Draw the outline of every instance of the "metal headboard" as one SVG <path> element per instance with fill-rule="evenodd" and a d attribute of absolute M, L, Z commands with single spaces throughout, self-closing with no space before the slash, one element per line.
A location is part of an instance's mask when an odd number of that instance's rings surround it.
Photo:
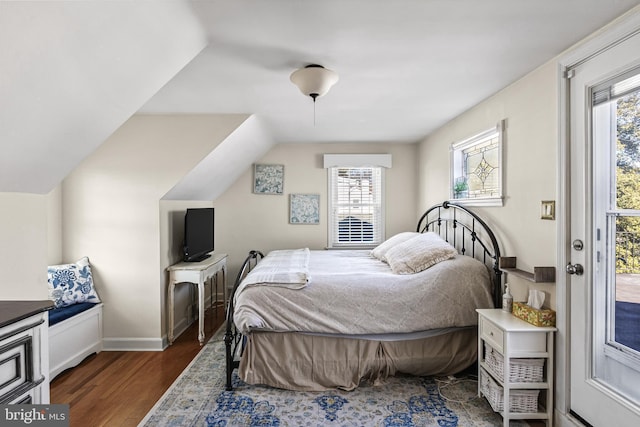
<path fill-rule="evenodd" d="M 470 256 L 483 262 L 493 273 L 493 298 L 496 309 L 501 307 L 502 291 L 502 272 L 499 268 L 500 249 L 495 235 L 491 229 L 478 215 L 461 205 L 446 201 L 441 204 L 433 206 L 424 213 L 418 222 L 417 231 L 423 233 L 429 231 L 435 232 L 457 249 L 461 255 Z"/>

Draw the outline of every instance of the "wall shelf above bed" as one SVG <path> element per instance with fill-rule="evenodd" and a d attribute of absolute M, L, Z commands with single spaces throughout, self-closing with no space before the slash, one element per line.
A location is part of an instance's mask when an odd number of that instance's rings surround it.
<path fill-rule="evenodd" d="M 536 266 L 533 273 L 516 268 L 516 257 L 499 257 L 499 269 L 504 272 L 524 279 L 532 282 L 543 283 L 551 283 L 555 282 L 555 267 L 540 267 Z"/>

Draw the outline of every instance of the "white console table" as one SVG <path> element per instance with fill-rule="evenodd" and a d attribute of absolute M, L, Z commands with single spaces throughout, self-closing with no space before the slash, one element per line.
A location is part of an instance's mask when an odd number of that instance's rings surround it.
<path fill-rule="evenodd" d="M 198 339 L 202 346 L 204 342 L 204 294 L 205 282 L 212 277 L 215 282 L 216 296 L 217 299 L 218 283 L 218 272 L 222 272 L 223 298 L 224 306 L 226 306 L 227 297 L 226 276 L 226 262 L 227 254 L 218 254 L 212 253 L 210 257 L 200 262 L 181 262 L 171 266 L 167 270 L 169 273 L 168 296 L 168 316 L 169 320 L 168 337 L 168 341 L 170 345 L 174 342 L 174 306 L 175 302 L 174 293 L 176 284 L 183 283 L 191 283 L 197 285 L 198 291 L 199 326 Z M 213 302 L 213 290 L 212 288 L 211 297 Z"/>

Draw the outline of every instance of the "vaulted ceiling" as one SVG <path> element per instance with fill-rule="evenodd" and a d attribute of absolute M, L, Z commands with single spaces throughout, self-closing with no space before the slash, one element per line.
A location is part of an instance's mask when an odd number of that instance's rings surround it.
<path fill-rule="evenodd" d="M 47 193 L 134 113 L 168 113 L 249 114 L 259 117 L 265 138 L 278 142 L 414 142 L 543 63 L 640 3 L 640 0 L 397 0 L 257 0 L 165 1 L 0 1 L 0 191 Z M 340 80 L 325 97 L 319 98 L 315 106 L 288 81 L 293 70 L 315 62 L 338 72 Z"/>

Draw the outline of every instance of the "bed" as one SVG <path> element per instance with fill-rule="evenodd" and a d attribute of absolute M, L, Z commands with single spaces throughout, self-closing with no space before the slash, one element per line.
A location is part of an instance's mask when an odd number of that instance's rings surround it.
<path fill-rule="evenodd" d="M 318 391 L 338 388 L 348 390 L 355 389 L 363 381 L 376 383 L 398 373 L 417 375 L 451 375 L 471 366 L 477 359 L 477 308 L 499 307 L 502 287 L 498 262 L 500 250 L 494 233 L 481 218 L 463 206 L 446 202 L 427 209 L 420 219 L 415 232 L 398 233 L 373 250 L 325 250 L 311 251 L 306 248 L 273 251 L 266 255 L 256 250 L 250 251 L 238 274 L 227 307 L 225 331 L 227 390 L 233 389 L 233 372 L 237 369 L 239 378 L 246 383 L 259 384 L 291 390 Z"/>

